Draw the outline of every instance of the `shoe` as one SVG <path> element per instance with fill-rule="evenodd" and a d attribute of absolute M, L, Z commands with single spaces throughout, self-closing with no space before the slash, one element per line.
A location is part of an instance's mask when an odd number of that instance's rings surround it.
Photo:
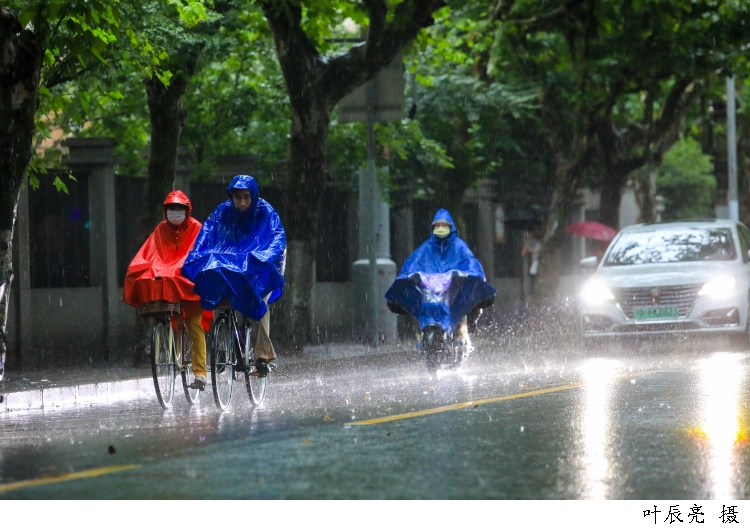
<path fill-rule="evenodd" d="M 201 376 L 196 376 L 194 382 L 189 385 L 189 388 L 194 389 L 196 389 L 200 391 L 204 391 L 205 389 L 206 382 L 206 378 Z"/>
<path fill-rule="evenodd" d="M 255 362 L 255 371 L 258 377 L 266 377 L 269 372 L 268 362 L 262 358 L 258 358 Z"/>

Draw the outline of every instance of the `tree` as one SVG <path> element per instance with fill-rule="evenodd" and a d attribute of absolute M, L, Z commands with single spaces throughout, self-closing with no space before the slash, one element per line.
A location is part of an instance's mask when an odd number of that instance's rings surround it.
<path fill-rule="evenodd" d="M 212 32 L 202 31 L 204 42 L 199 61 L 181 99 L 183 121 L 178 146 L 190 149 L 195 153 L 196 171 L 195 177 L 199 180 L 209 179 L 215 168 L 215 157 L 223 155 L 249 153 L 266 169 L 275 169 L 286 156 L 288 127 L 288 104 L 281 74 L 265 19 L 257 8 L 222 13 L 219 28 Z M 69 106 L 56 122 L 67 131 L 78 136 L 109 136 L 117 139 L 118 173 L 137 176 L 146 170 L 143 152 L 148 150 L 151 136 L 151 118 L 144 94 L 144 69 L 141 64 L 135 68 L 126 66 L 108 70 L 102 76 L 79 83 L 75 88 L 91 92 L 101 85 L 119 87 L 122 98 L 106 100 L 106 104 L 91 104 L 85 109 L 79 102 Z M 174 177 L 173 173 L 165 179 L 170 186 Z"/>
<path fill-rule="evenodd" d="M 326 143 L 332 110 L 344 96 L 373 77 L 416 37 L 420 30 L 433 24 L 433 13 L 445 6 L 444 0 L 404 0 L 391 9 L 385 0 L 364 0 L 362 4 L 346 2 L 304 2 L 292 0 L 258 0 L 273 34 L 277 55 L 284 77 L 289 98 L 291 117 L 287 180 L 284 187 L 284 220 L 288 244 L 287 286 L 281 322 L 282 336 L 296 344 L 307 342 L 310 336 L 310 301 L 312 289 L 312 267 L 316 237 L 317 216 L 327 179 L 326 158 Z M 337 55 L 327 55 L 320 50 L 330 49 L 325 40 L 330 34 L 335 19 L 343 22 L 345 17 L 368 24 L 364 43 L 356 45 Z"/>
<path fill-rule="evenodd" d="M 39 184 L 33 169 L 29 170 L 32 159 L 31 146 L 36 133 L 44 134 L 52 116 L 60 111 L 65 101 L 54 89 L 95 73 L 112 62 L 141 61 L 147 65 L 146 73 L 155 74 L 160 58 L 143 34 L 138 36 L 129 16 L 138 7 L 123 1 L 75 0 L 13 0 L 0 4 L 0 190 L 0 275 L 9 285 L 12 278 L 11 245 L 20 190 L 27 173 L 32 187 Z M 0 361 L 4 361 L 6 349 L 5 330 L 10 292 L 9 287 L 0 303 Z M 174 0 L 183 18 L 189 20 L 202 10 L 202 0 Z M 114 43 L 127 34 L 134 48 L 128 57 L 114 57 L 107 55 Z M 81 105 L 87 106 L 92 94 L 80 90 Z M 57 177 L 55 184 L 59 190 L 66 190 L 64 182 Z M 106 97 L 119 97 L 119 93 L 113 91 Z"/>
<path fill-rule="evenodd" d="M 652 90 L 645 92 L 641 98 L 638 93 L 626 98 L 623 107 L 630 103 L 636 103 L 629 111 L 614 112 L 610 108 L 605 118 L 599 121 L 597 134 L 604 164 L 603 172 L 598 183 L 601 188 L 599 221 L 608 226 L 619 229 L 619 213 L 622 196 L 622 190 L 633 172 L 647 164 L 658 165 L 664 155 L 674 144 L 680 136 L 684 119 L 690 107 L 701 94 L 701 84 L 685 78 L 660 86 L 654 86 Z M 637 113 L 633 113 L 633 107 L 639 108 Z M 656 98 L 655 93 L 662 97 Z"/>
<path fill-rule="evenodd" d="M 700 146 L 694 139 L 684 138 L 677 142 L 665 155 L 657 172 L 656 183 L 657 193 L 663 196 L 665 209 L 662 216 L 662 220 L 677 220 L 690 218 L 713 217 L 714 198 L 716 186 L 716 180 L 713 173 L 713 165 L 709 156 L 703 153 Z"/>
<path fill-rule="evenodd" d="M 734 55 L 740 52 L 748 20 L 748 5 L 731 2 L 656 0 L 635 3 L 628 0 L 563 0 L 551 7 L 531 1 L 499 0 L 490 14 L 491 20 L 501 22 L 493 59 L 489 64 L 512 69 L 537 84 L 548 143 L 553 154 L 555 178 L 548 205 L 549 212 L 536 292 L 545 296 L 556 294 L 560 250 L 564 240 L 564 228 L 583 173 L 597 155 L 602 155 L 607 171 L 599 182 L 603 191 L 605 216 L 611 224 L 624 180 L 630 172 L 651 160 L 656 162 L 678 136 L 679 121 L 695 98 L 695 83 L 728 68 Z"/>
<path fill-rule="evenodd" d="M 139 220 L 139 239 L 144 241 L 162 218 L 162 204 L 164 196 L 173 188 L 176 172 L 177 156 L 180 138 L 187 115 L 183 105 L 183 97 L 191 80 L 197 69 L 201 53 L 221 24 L 221 16 L 215 13 L 185 11 L 182 4 L 166 4 L 158 0 L 153 2 L 145 2 L 141 7 L 143 16 L 139 18 L 139 33 L 145 34 L 166 56 L 161 64 L 168 74 L 159 76 L 142 74 L 150 120 L 150 142 L 146 184 L 144 189 L 142 214 Z"/>
<path fill-rule="evenodd" d="M 463 197 L 466 191 L 483 179 L 494 180 L 500 192 L 506 196 L 520 194 L 538 184 L 539 171 L 528 169 L 539 161 L 539 152 L 526 143 L 528 132 L 524 132 L 524 126 L 532 122 L 537 109 L 534 95 L 522 86 L 507 85 L 501 82 L 487 83 L 474 77 L 469 69 L 463 72 L 453 64 L 447 64 L 438 71 L 432 70 L 428 84 L 419 87 L 418 105 L 413 108 L 413 124 L 419 129 L 419 141 L 401 147 L 397 153 L 402 156 L 391 156 L 389 195 L 394 206 L 406 206 L 414 199 L 428 200 L 434 208 L 443 207 L 450 211 L 463 234 L 464 227 Z"/>
<path fill-rule="evenodd" d="M 6 349 L 5 333 L 12 276 L 12 239 L 20 190 L 32 157 L 32 141 L 37 129 L 40 109 L 46 111 L 51 110 L 46 105 L 51 88 L 81 76 L 94 65 L 104 61 L 102 56 L 108 44 L 114 41 L 121 26 L 118 1 L 16 0 L 0 4 L 0 190 L 0 281 L 4 280 L 8 286 L 0 303 L 0 362 L 4 364 Z M 0 379 L 4 371 L 0 367 Z"/>

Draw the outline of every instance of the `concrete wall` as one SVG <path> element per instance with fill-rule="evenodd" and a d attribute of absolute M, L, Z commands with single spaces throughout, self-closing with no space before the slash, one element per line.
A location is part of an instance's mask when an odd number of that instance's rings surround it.
<path fill-rule="evenodd" d="M 31 357 L 35 366 L 43 366 L 51 364 L 63 364 L 56 357 L 63 357 L 72 363 L 80 364 L 102 359 L 104 339 L 102 293 L 102 288 L 84 288 L 80 289 L 31 289 L 21 295 L 28 296 L 32 321 L 30 337 Z M 30 346 L 27 340 L 26 350 Z M 30 354 L 25 350 L 24 355 Z"/>
<path fill-rule="evenodd" d="M 313 286 L 312 306 L 311 310 L 312 314 L 313 336 L 319 335 L 322 343 L 327 339 L 346 338 L 351 337 L 355 322 L 355 313 L 358 308 L 354 308 L 353 282 L 316 282 Z"/>
<path fill-rule="evenodd" d="M 122 302 L 123 288 L 116 288 L 114 296 L 114 302 L 111 307 L 111 312 L 109 317 L 110 333 L 110 339 L 113 346 L 110 352 L 110 357 L 113 362 L 122 363 L 129 363 L 134 357 L 136 353 L 135 348 L 139 345 L 139 341 L 143 339 L 143 330 L 139 323 L 139 317 L 135 308 Z"/>

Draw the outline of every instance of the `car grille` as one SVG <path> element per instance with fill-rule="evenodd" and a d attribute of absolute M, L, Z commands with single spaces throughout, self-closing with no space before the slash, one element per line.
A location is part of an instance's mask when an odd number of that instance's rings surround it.
<path fill-rule="evenodd" d="M 645 307 L 676 307 L 681 317 L 686 316 L 697 297 L 702 284 L 694 285 L 687 285 L 664 287 L 629 288 L 619 289 L 612 289 L 613 295 L 619 303 L 622 310 L 628 318 L 633 318 L 634 308 Z M 659 296 L 655 304 L 651 293 L 656 290 L 660 291 Z"/>

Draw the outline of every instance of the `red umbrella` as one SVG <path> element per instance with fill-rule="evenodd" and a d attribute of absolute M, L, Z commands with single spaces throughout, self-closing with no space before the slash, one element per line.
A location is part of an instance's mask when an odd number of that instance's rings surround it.
<path fill-rule="evenodd" d="M 612 240 L 618 232 L 614 229 L 595 221 L 586 221 L 572 224 L 566 227 L 566 232 L 586 238 L 607 242 Z"/>

